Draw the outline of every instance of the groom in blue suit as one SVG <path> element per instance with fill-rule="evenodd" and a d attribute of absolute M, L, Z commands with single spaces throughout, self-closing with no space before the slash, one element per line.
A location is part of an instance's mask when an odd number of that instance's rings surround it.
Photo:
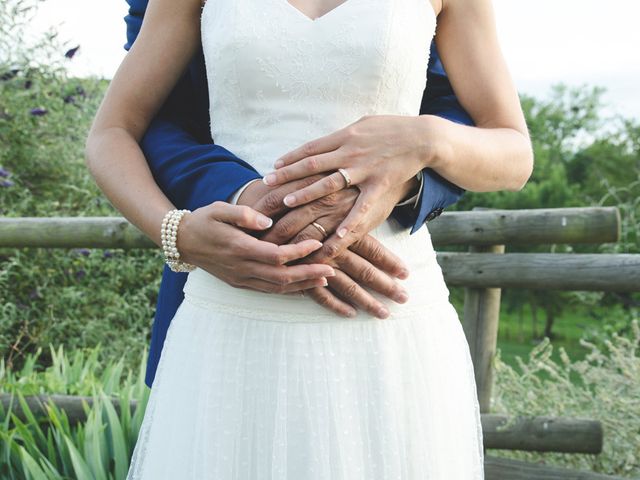
<path fill-rule="evenodd" d="M 193 210 L 217 201 L 229 201 L 246 185 L 261 176 L 252 166 L 221 146 L 214 144 L 209 130 L 208 91 L 203 52 L 200 48 L 151 124 L 141 142 L 141 146 L 155 179 L 162 190 L 176 207 Z M 395 207 L 392 214 L 397 221 L 414 232 L 460 198 L 464 190 L 448 181 L 431 169 L 427 168 L 422 171 L 421 185 L 416 201 Z M 174 273 L 165 265 L 158 299 L 146 372 L 145 383 L 151 388 L 169 324 L 183 298 L 182 289 L 186 281 L 187 273 Z M 420 113 L 436 115 L 462 124 L 473 125 L 472 120 L 457 100 L 441 63 L 433 42 L 427 74 L 428 87 L 423 96 Z M 124 17 L 127 27 L 127 43 L 123 46 L 128 52 L 139 33 L 148 0 L 127 0 L 129 7 L 128 15 Z"/>

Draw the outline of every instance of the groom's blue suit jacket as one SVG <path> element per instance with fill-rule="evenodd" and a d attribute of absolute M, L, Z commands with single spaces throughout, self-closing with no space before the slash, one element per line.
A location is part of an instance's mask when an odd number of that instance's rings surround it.
<path fill-rule="evenodd" d="M 141 146 L 157 184 L 177 208 L 196 209 L 216 201 L 227 201 L 234 192 L 247 182 L 260 176 L 252 166 L 219 145 L 214 145 L 209 129 L 209 100 L 203 52 L 200 48 L 151 124 L 141 142 Z M 426 222 L 438 216 L 444 208 L 456 202 L 465 191 L 448 181 L 428 167 L 424 172 L 424 186 L 416 209 L 409 206 L 395 208 L 392 215 L 406 227 L 412 226 L 412 234 Z M 183 288 L 187 274 L 173 272 L 165 265 L 158 298 L 145 379 L 145 383 L 151 388 L 169 324 L 183 298 Z M 420 113 L 437 115 L 458 123 L 473 125 L 472 120 L 458 102 L 441 63 L 434 43 L 432 43 L 427 75 L 428 87 L 423 96 Z M 129 7 L 128 15 L 124 17 L 127 27 L 127 42 L 123 47 L 128 51 L 139 33 L 148 0 L 127 0 Z"/>

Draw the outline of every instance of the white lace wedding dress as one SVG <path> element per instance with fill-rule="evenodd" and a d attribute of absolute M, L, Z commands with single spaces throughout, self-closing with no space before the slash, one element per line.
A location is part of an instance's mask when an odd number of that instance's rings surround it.
<path fill-rule="evenodd" d="M 355 319 L 340 318 L 301 296 L 267 294 L 233 288 L 198 268 L 188 275 L 184 300 L 169 328 L 129 472 L 128 479 L 267 480 L 482 480 L 484 475 L 481 425 L 472 363 L 461 323 L 452 305 L 426 225 L 413 235 L 390 219 L 371 233 L 404 260 L 412 272 L 404 284 L 411 299 L 403 306 L 387 301 L 392 316 L 382 321 L 361 312 Z M 349 0 L 314 21 L 285 0 L 208 0 L 201 15 L 202 39 L 209 83 L 211 127 L 214 140 L 249 162 L 264 175 L 279 156 L 309 140 L 337 130 L 367 114 L 417 115 L 425 84 L 429 50 L 437 20 L 429 0 Z"/>

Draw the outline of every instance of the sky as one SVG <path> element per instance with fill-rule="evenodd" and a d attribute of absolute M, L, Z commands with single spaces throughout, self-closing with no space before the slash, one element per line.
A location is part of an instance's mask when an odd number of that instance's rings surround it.
<path fill-rule="evenodd" d="M 519 92 L 542 97 L 547 95 L 552 84 L 562 82 L 571 85 L 599 85 L 607 89 L 604 99 L 607 105 L 604 113 L 640 118 L 640 30 L 637 26 L 640 16 L 640 0 L 493 0 L 499 37 L 506 60 Z M 94 75 L 111 78 L 125 55 L 126 30 L 124 20 L 128 6 L 125 0 L 45 0 L 30 26 L 35 34 L 55 25 L 60 37 L 69 48 L 80 44 L 79 52 L 69 62 L 69 69 L 72 74 L 81 76 Z"/>

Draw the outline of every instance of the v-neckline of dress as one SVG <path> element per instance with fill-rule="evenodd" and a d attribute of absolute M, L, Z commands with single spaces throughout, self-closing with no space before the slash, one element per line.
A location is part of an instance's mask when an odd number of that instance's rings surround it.
<path fill-rule="evenodd" d="M 341 8 L 346 6 L 348 3 L 352 3 L 355 0 L 345 0 L 319 17 L 313 18 L 310 17 L 292 4 L 291 4 L 289 0 L 279 0 L 283 2 L 299 16 L 311 23 L 317 23 L 321 21 L 327 17 L 331 17 L 337 11 L 341 10 Z"/>

